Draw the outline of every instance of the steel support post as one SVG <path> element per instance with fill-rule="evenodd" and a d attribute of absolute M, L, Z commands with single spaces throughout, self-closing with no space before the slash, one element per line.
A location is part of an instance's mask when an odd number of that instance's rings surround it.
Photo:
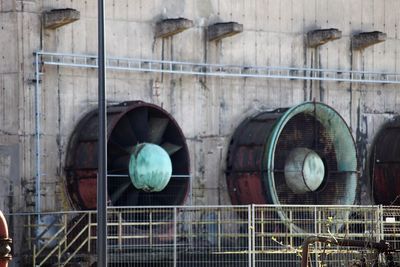
<path fill-rule="evenodd" d="M 41 190 L 41 144 L 40 140 L 41 136 L 41 96 L 40 79 L 39 54 L 37 51 L 35 54 L 35 129 L 35 150 L 36 148 L 35 156 L 36 160 L 35 183 L 35 212 L 40 213 L 41 209 L 41 194 L 40 196 Z M 38 225 L 40 222 L 39 214 L 37 214 L 38 218 Z"/>
<path fill-rule="evenodd" d="M 98 0 L 98 114 L 99 121 L 98 126 L 98 165 L 97 200 L 97 266 L 102 267 L 107 267 L 107 167 L 106 124 L 106 102 L 105 85 L 106 81 L 105 58 L 105 37 L 104 20 L 105 16 L 104 7 L 104 0 Z"/>

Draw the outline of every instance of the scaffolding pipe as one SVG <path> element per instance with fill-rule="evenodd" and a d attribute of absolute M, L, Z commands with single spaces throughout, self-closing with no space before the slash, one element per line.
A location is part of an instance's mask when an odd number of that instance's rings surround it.
<path fill-rule="evenodd" d="M 390 245 L 384 241 L 376 242 L 365 241 L 361 240 L 343 239 L 330 237 L 316 236 L 310 236 L 303 241 L 302 248 L 302 254 L 301 267 L 308 267 L 308 249 L 309 245 L 317 242 L 329 244 L 333 244 L 341 246 L 345 246 L 365 248 L 373 249 L 380 253 L 386 252 L 390 251 Z"/>

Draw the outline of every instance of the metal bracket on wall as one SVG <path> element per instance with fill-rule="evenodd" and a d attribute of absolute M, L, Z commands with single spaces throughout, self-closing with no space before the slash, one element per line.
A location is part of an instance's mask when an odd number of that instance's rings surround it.
<path fill-rule="evenodd" d="M 312 80 L 361 83 L 390 84 L 400 84 L 400 73 L 372 72 L 337 69 L 323 69 L 299 67 L 256 66 L 199 63 L 157 60 L 139 59 L 116 57 L 107 57 L 106 67 L 110 70 L 163 73 L 190 75 L 196 75 L 226 77 L 259 78 L 284 79 L 293 80 Z M 45 65 L 52 65 L 69 67 L 90 68 L 97 68 L 97 56 L 93 55 L 85 55 L 64 53 L 42 52 L 35 53 L 41 57 L 41 63 Z"/>

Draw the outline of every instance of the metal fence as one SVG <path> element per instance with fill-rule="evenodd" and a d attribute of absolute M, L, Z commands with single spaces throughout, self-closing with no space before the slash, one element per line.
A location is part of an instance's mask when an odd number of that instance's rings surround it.
<path fill-rule="evenodd" d="M 110 266 L 283 266 L 300 266 L 302 242 L 309 236 L 322 236 L 360 240 L 368 242 L 386 239 L 396 248 L 400 246 L 398 223 L 400 219 L 400 209 L 395 207 L 385 208 L 378 206 L 287 206 L 250 205 L 246 206 L 190 206 L 168 207 L 112 207 L 108 209 L 108 260 Z M 81 212 L 66 212 L 31 214 L 15 214 L 7 215 L 13 240 L 13 266 L 66 266 L 78 263 L 82 266 L 89 266 L 96 262 L 96 214 L 93 210 Z M 371 264 L 380 259 L 376 252 L 367 247 L 361 248 L 321 244 L 317 243 L 309 246 L 309 260 L 313 266 L 348 266 L 362 259 Z"/>
<path fill-rule="evenodd" d="M 382 228 L 381 232 L 382 232 L 384 237 L 391 245 L 395 250 L 400 250 L 400 207 L 396 207 L 390 206 L 392 207 L 384 207 L 383 209 L 381 223 Z"/>

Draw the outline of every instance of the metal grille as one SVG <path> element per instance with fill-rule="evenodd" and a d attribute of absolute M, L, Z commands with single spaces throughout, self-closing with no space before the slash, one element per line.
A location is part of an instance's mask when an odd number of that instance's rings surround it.
<path fill-rule="evenodd" d="M 382 209 L 378 206 L 285 206 L 249 205 L 245 206 L 212 206 L 134 207 L 108 208 L 108 261 L 111 266 L 300 266 L 301 258 L 301 245 L 308 236 L 323 236 L 356 240 L 362 240 L 366 244 L 365 248 L 358 248 L 332 245 L 314 244 L 309 247 L 309 260 L 313 266 L 348 266 L 364 258 L 369 265 L 378 259 L 375 251 L 367 249 L 367 242 L 378 241 L 383 237 L 397 247 L 400 231 L 396 230 L 397 226 L 389 216 L 396 216 L 395 222 L 398 221 L 399 208 L 388 207 L 382 215 Z M 40 219 L 34 214 L 15 214 L 7 215 L 14 244 L 13 252 L 15 264 L 23 266 L 42 266 L 51 264 L 58 266 L 75 263 L 88 266 L 96 261 L 96 213 L 92 211 L 83 212 L 67 212 L 40 214 Z"/>
<path fill-rule="evenodd" d="M 338 174 L 337 169 L 336 152 L 333 143 L 333 135 L 319 122 L 315 116 L 309 114 L 301 113 L 292 118 L 285 126 L 280 136 L 276 148 L 274 177 L 276 190 L 281 204 L 314 204 L 318 203 L 322 204 L 331 205 L 337 202 L 337 196 L 341 197 L 346 192 L 345 188 L 340 187 L 344 182 L 337 183 L 341 178 L 341 174 Z M 288 187 L 285 178 L 284 171 L 285 161 L 288 157 L 290 152 L 296 147 L 308 148 L 316 152 L 323 160 L 325 164 L 326 174 L 329 179 L 325 179 L 327 182 L 322 184 L 320 189 L 315 192 L 296 194 Z"/>
<path fill-rule="evenodd" d="M 395 250 L 400 250 L 400 207 L 398 206 L 388 206 L 383 208 L 382 220 L 382 224 L 383 238 L 388 241 Z"/>
<path fill-rule="evenodd" d="M 248 266 L 249 262 L 250 237 L 248 232 L 250 220 L 248 207 L 235 207 L 205 207 L 139 208 L 131 208 L 112 210 L 113 218 L 109 224 L 109 263 L 122 265 L 133 262 L 138 266 L 151 266 L 159 264 L 166 266 L 218 266 L 222 265 L 243 266 Z"/>

